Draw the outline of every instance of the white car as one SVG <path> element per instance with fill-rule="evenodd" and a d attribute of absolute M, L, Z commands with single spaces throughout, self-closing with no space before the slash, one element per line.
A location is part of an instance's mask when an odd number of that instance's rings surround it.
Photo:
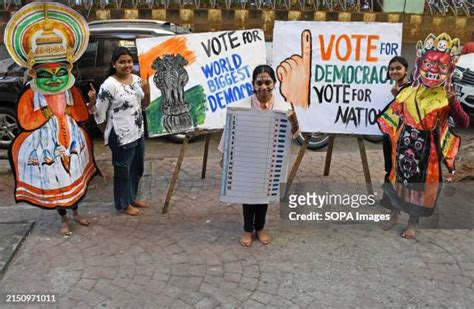
<path fill-rule="evenodd" d="M 472 115 L 474 115 L 474 53 L 467 54 L 461 55 L 456 65 L 456 69 L 453 78 L 456 94 L 461 103 L 466 111 Z"/>

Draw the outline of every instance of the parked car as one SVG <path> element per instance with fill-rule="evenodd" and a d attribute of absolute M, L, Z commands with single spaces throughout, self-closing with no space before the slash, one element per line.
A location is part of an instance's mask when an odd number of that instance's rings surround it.
<path fill-rule="evenodd" d="M 470 53 L 461 55 L 457 62 L 456 67 L 455 73 L 453 78 L 456 94 L 458 98 L 463 106 L 464 110 L 471 115 L 471 119 L 473 119 L 474 113 L 474 53 Z"/>
<path fill-rule="evenodd" d="M 76 84 L 86 97 L 91 82 L 97 90 L 105 79 L 105 75 L 109 65 L 113 50 L 119 46 L 124 46 L 130 49 L 134 58 L 135 68 L 135 73 L 138 73 L 138 61 L 136 43 L 136 39 L 163 36 L 171 36 L 179 34 L 189 33 L 189 30 L 164 21 L 146 20 L 109 20 L 105 21 L 94 21 L 89 24 L 90 33 L 89 44 L 81 58 L 74 64 L 73 73 L 76 78 Z M 27 81 L 26 69 L 18 66 L 10 57 L 4 45 L 0 45 L 0 148 L 8 148 L 14 138 L 19 133 L 19 128 L 16 118 L 16 103 L 21 92 Z M 185 135 L 176 135 L 169 138 L 174 141 L 181 141 Z M 92 129 L 96 127 L 92 119 L 86 124 L 87 128 Z"/>

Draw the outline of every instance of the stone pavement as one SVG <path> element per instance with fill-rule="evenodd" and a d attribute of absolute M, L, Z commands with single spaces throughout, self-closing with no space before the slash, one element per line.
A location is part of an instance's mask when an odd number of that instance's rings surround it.
<path fill-rule="evenodd" d="M 6 293 L 56 293 L 58 301 L 54 304 L 29 305 L 33 307 L 86 308 L 213 308 L 307 307 L 311 308 L 382 307 L 445 307 L 470 308 L 474 302 L 473 284 L 474 274 L 474 236 L 472 230 L 421 230 L 414 241 L 399 238 L 403 225 L 399 224 L 392 231 L 383 232 L 379 224 L 332 224 L 322 229 L 304 225 L 290 225 L 280 219 L 278 204 L 270 205 L 267 227 L 275 241 L 267 247 L 255 242 L 251 248 L 243 248 L 238 242 L 242 229 L 240 205 L 219 203 L 220 168 L 216 165 L 219 155 L 215 152 L 218 136 L 212 139 L 207 178 L 201 181 L 200 173 L 202 146 L 193 144 L 184 162 L 168 215 L 160 215 L 168 182 L 175 163 L 175 153 L 158 157 L 149 141 L 147 145 L 146 173 L 141 186 L 142 196 L 152 202 L 153 207 L 140 217 L 131 217 L 115 213 L 112 204 L 112 172 L 107 151 L 96 147 L 97 161 L 106 178 L 96 178 L 79 209 L 93 219 L 90 227 L 73 225 L 73 236 L 65 238 L 58 235 L 59 221 L 56 213 L 28 206 L 13 206 L 13 200 L 1 193 L 0 222 L 15 221 L 35 221 L 35 225 L 0 279 L 0 294 L 3 298 Z M 355 139 L 336 139 L 331 176 L 323 177 L 324 152 L 307 152 L 295 182 L 338 182 L 361 183 L 363 176 Z M 381 145 L 367 144 L 372 179 L 382 179 L 383 171 Z M 17 308 L 26 306 L 7 304 L 0 300 L 0 308 Z M 5 185 L 12 178 L 5 171 L 0 177 Z"/>

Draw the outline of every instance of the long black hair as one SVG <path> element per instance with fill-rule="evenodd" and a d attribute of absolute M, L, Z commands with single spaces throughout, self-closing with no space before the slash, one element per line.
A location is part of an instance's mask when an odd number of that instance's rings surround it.
<path fill-rule="evenodd" d="M 408 64 L 407 60 L 403 57 L 399 56 L 395 56 L 389 61 L 387 69 L 387 80 L 390 80 L 389 71 L 390 73 L 390 65 L 394 63 L 395 62 L 399 62 L 406 70 L 408 75 Z"/>
<path fill-rule="evenodd" d="M 113 52 L 112 55 L 109 68 L 108 69 L 106 74 L 106 78 L 112 75 L 116 74 L 116 70 L 114 66 L 115 62 L 123 55 L 128 55 L 133 58 L 132 54 L 128 48 L 124 47 L 116 47 Z"/>
<path fill-rule="evenodd" d="M 252 83 L 254 83 L 258 75 L 262 73 L 268 73 L 273 82 L 276 83 L 276 80 L 275 73 L 272 67 L 268 65 L 259 65 L 253 70 L 252 77 Z"/>

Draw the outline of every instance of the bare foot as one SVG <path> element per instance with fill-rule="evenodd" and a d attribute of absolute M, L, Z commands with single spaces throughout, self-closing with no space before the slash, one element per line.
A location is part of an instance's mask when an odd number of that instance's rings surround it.
<path fill-rule="evenodd" d="M 401 237 L 407 239 L 415 239 L 416 233 L 416 225 L 409 222 L 405 230 L 402 232 Z"/>
<path fill-rule="evenodd" d="M 129 205 L 123 212 L 128 215 L 133 216 L 137 216 L 142 214 L 143 212 L 140 210 L 136 208 L 131 205 Z"/>
<path fill-rule="evenodd" d="M 244 233 L 241 237 L 240 242 L 241 245 L 246 247 L 250 247 L 253 241 L 252 234 L 253 233 L 245 232 Z"/>
<path fill-rule="evenodd" d="M 272 239 L 264 230 L 260 230 L 262 231 L 257 231 L 257 236 L 260 241 L 262 244 L 267 245 L 271 243 Z"/>
<path fill-rule="evenodd" d="M 144 208 L 149 208 L 150 206 L 146 201 L 142 200 L 137 200 L 133 202 L 132 201 L 132 205 L 135 207 Z"/>
<path fill-rule="evenodd" d="M 60 235 L 63 236 L 68 236 L 72 234 L 70 227 L 69 221 L 66 217 L 66 219 L 63 219 L 63 225 L 59 232 Z"/>
<path fill-rule="evenodd" d="M 383 226 L 383 230 L 388 230 L 390 229 L 397 224 L 399 213 L 394 211 L 391 211 L 390 215 L 390 219 L 386 222 L 385 222 Z"/>
<path fill-rule="evenodd" d="M 85 226 L 89 226 L 90 222 L 89 219 L 86 218 L 81 216 L 80 214 L 76 213 L 73 214 L 73 219 L 78 223 Z"/>

